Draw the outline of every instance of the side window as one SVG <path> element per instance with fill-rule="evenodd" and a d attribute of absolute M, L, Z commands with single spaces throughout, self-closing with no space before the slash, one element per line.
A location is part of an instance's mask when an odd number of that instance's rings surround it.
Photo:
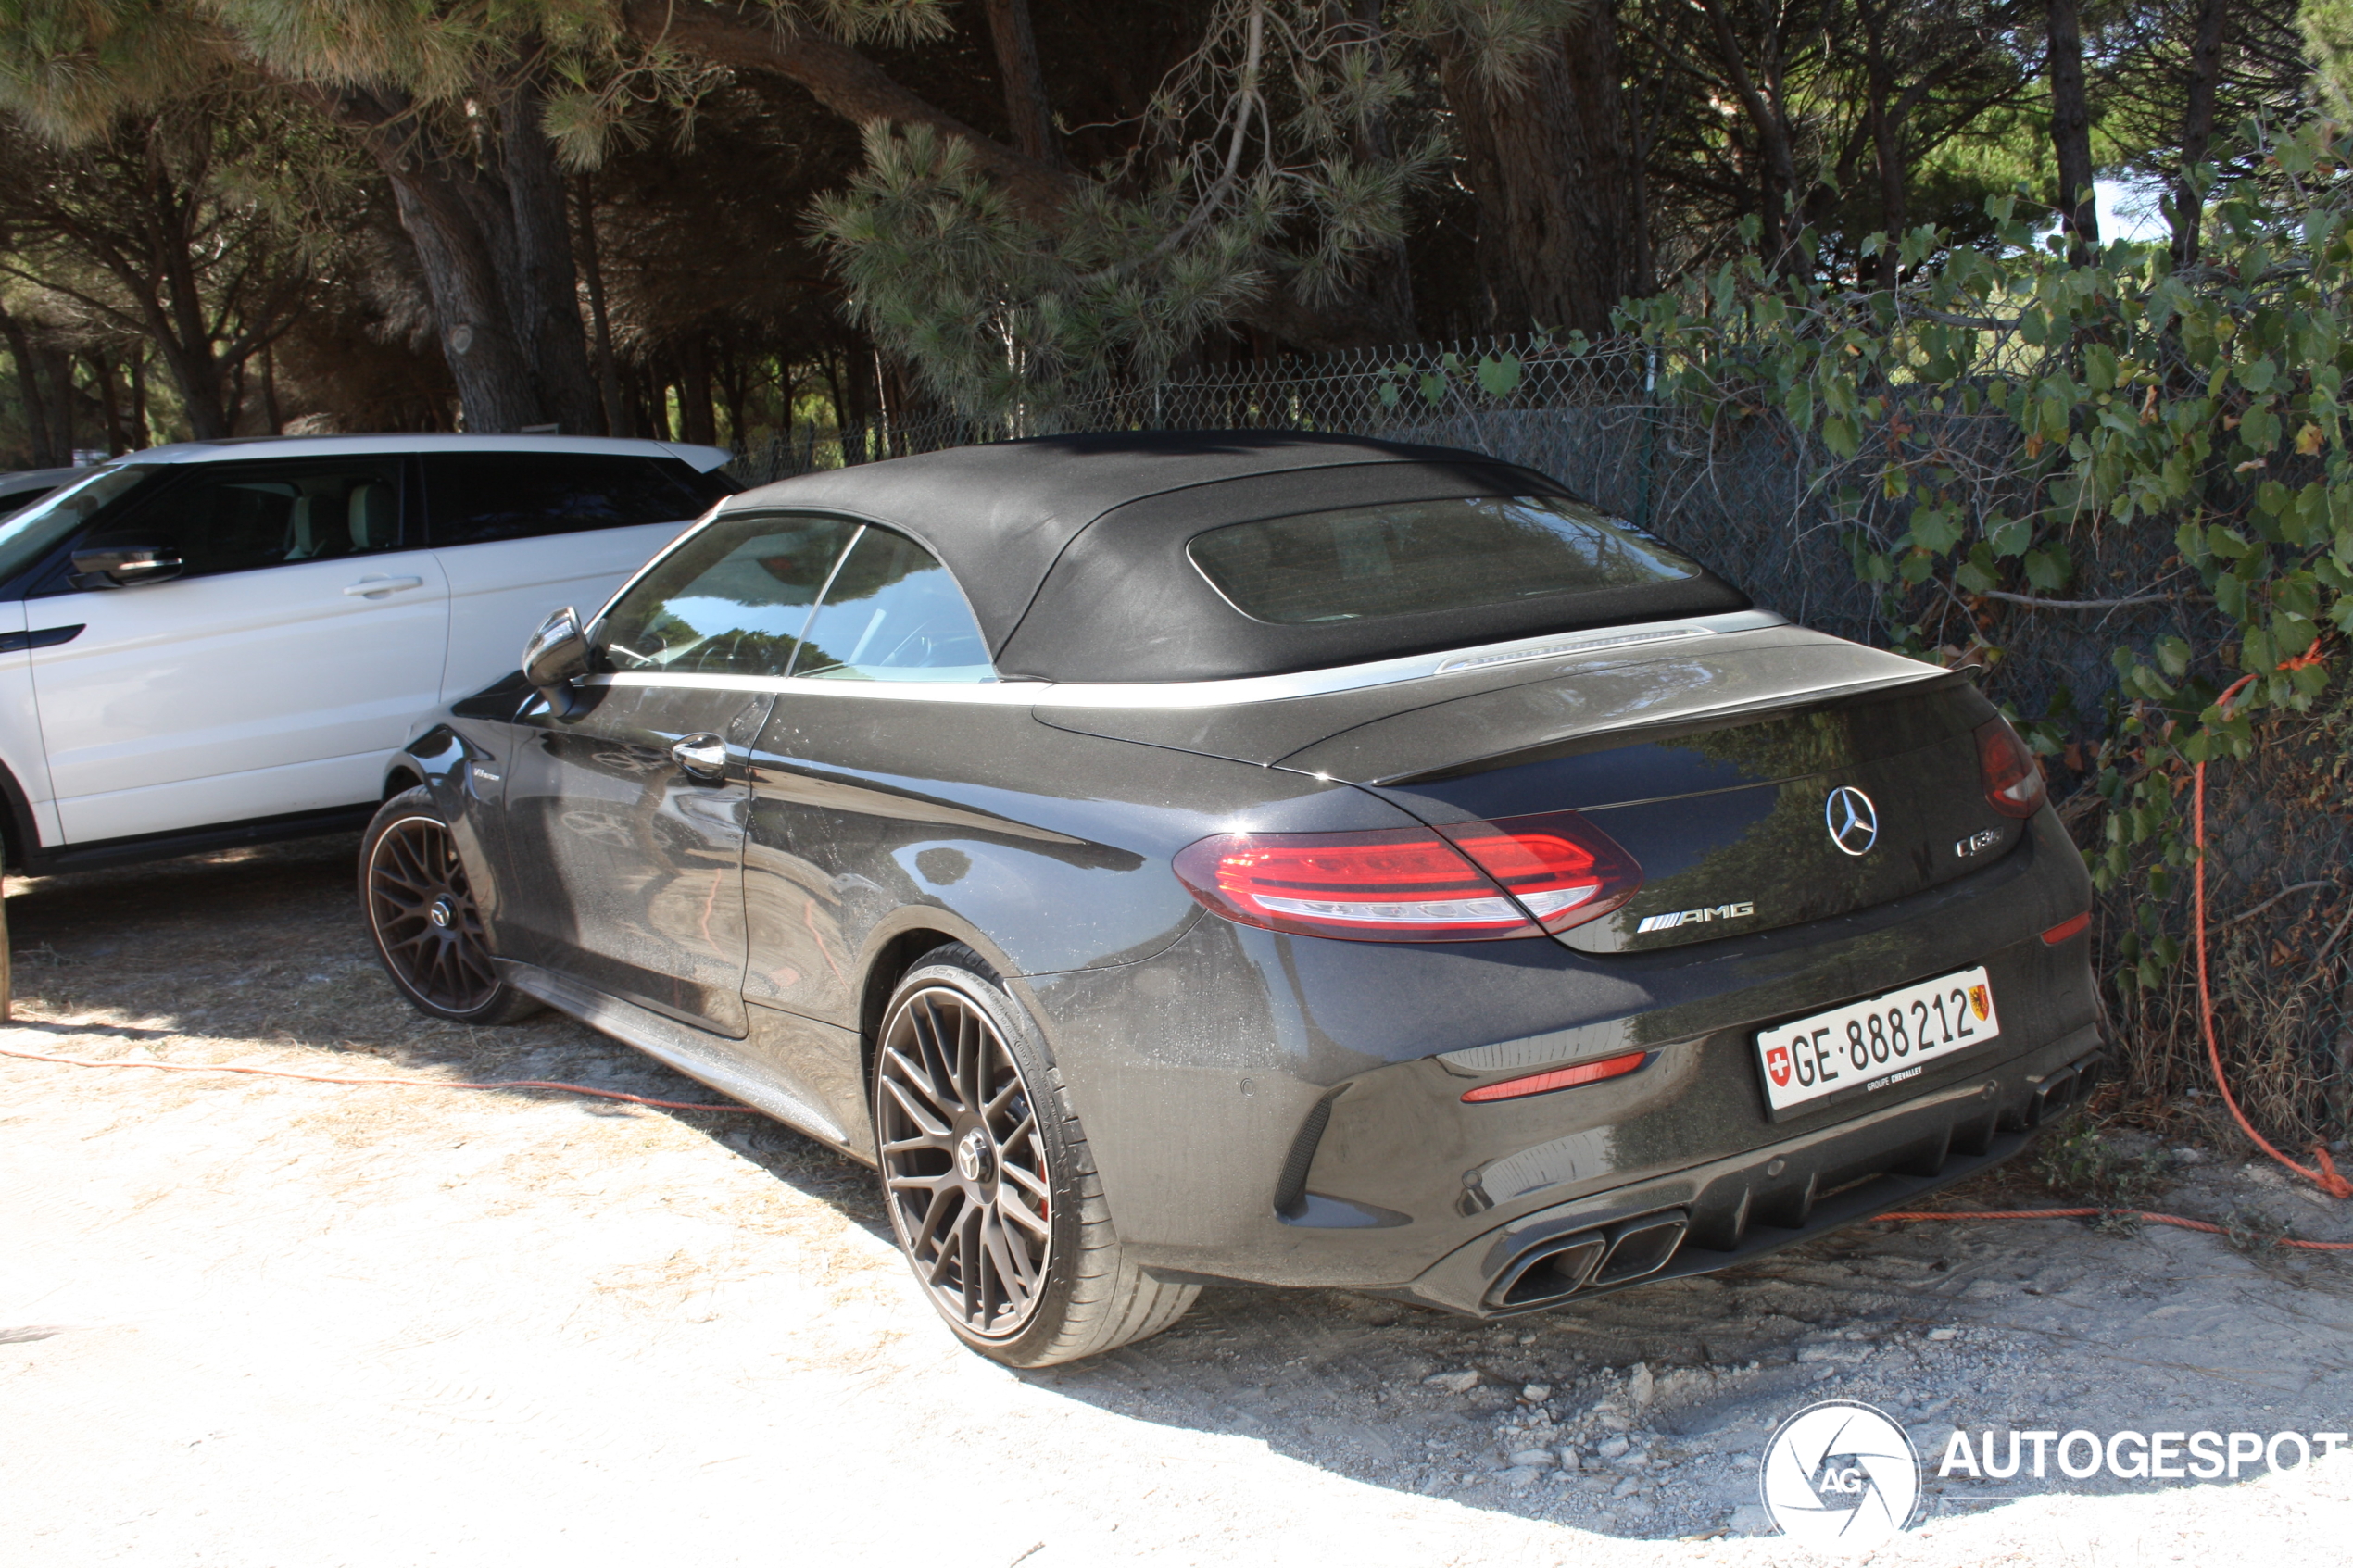
<path fill-rule="evenodd" d="M 441 547 L 692 520 L 734 488 L 724 477 L 700 473 L 675 458 L 606 454 L 515 451 L 428 454 L 423 459 L 431 543 Z"/>
<path fill-rule="evenodd" d="M 810 622 L 792 674 L 824 679 L 986 682 L 996 678 L 984 638 L 953 576 L 928 552 L 904 536 L 869 526 L 853 544 Z"/>
<path fill-rule="evenodd" d="M 830 517 L 774 516 L 721 519 L 684 542 L 627 590 L 606 616 L 595 637 L 602 669 L 613 671 L 784 676 L 788 671 L 809 615 L 830 571 L 858 531 L 858 525 Z"/>
<path fill-rule="evenodd" d="M 216 575 L 321 559 L 364 556 L 401 547 L 400 460 L 394 457 L 273 464 L 190 465 L 180 481 L 120 520 L 101 523 L 84 542 L 90 545 L 153 545 L 170 550 L 184 562 L 180 577 Z"/>

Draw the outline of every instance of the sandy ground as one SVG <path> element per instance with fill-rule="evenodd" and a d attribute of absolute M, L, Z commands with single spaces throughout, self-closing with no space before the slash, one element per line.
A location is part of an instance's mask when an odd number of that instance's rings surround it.
<path fill-rule="evenodd" d="M 975 1568 L 1105 1562 L 1777 1563 L 1817 1560 L 1760 1532 L 1755 1455 L 1777 1421 L 1820 1397 L 1866 1399 L 1901 1418 L 1933 1471 L 1953 1427 L 2338 1432 L 2353 1428 L 2353 1263 L 2159 1228 L 2113 1235 L 2071 1222 L 1863 1227 L 1740 1270 L 1488 1328 L 1347 1294 L 1214 1291 L 1170 1334 L 1088 1364 L 1017 1376 L 959 1350 L 913 1289 L 862 1170 L 751 1114 L 656 1110 L 536 1091 L 465 1093 L 0 1061 L 0 1562 L 31 1563 L 246 1564 L 904 1562 L 930 1553 Z M 556 1017 L 481 1032 L 431 1023 L 402 1008 L 372 965 L 351 896 L 347 841 L 10 885 L 19 1014 L 0 1046 L 55 1054 L 457 1079 L 553 1077 L 702 1102 L 715 1096 Z M 2274 1477 L 2253 1464 L 2238 1483 L 1931 1479 L 1924 1522 L 1872 1562 L 2341 1562 L 2353 1513 L 2353 1451 Z M 2353 1219 L 2221 1156 L 2167 1158 L 2165 1209 L 2324 1238 L 2353 1237 Z M 1949 1200 L 1957 1209 L 2059 1201 L 2017 1171 Z M 1567 1448 L 1581 1467 L 1511 1465 L 1512 1454 Z"/>

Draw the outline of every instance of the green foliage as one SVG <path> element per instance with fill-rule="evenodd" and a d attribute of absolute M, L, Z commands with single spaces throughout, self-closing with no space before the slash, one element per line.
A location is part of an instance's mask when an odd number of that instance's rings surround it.
<path fill-rule="evenodd" d="M 1841 291 L 1743 261 L 1725 265 L 1697 288 L 1627 306 L 1621 320 L 1657 351 L 1661 392 L 1718 421 L 1776 420 L 1804 444 L 1809 485 L 1846 521 L 1857 575 L 1883 588 L 1882 613 L 1896 647 L 1929 659 L 1949 626 L 1998 645 L 2005 618 L 2080 595 L 2078 565 L 2123 535 L 2147 538 L 2166 570 L 2131 593 L 2210 598 L 2222 633 L 2198 648 L 2176 637 L 2114 654 L 2120 689 L 2091 764 L 2102 805 L 2095 878 L 2111 887 L 2139 866 L 2160 896 L 2193 853 L 2171 781 L 2191 762 L 2247 756 L 2265 710 L 2307 711 L 2330 679 L 2324 633 L 2353 630 L 2353 454 L 2347 449 L 2347 374 L 2353 370 L 2353 138 L 2321 125 L 2261 149 L 2270 179 L 2233 186 L 2210 210 L 2203 261 L 2178 270 L 2162 246 L 2116 245 L 2079 267 L 2042 242 L 2005 199 L 1988 205 L 2002 243 L 1987 249 L 1950 249 L 1947 235 L 1921 228 L 1890 244 L 1906 281 L 1896 290 Z M 2155 927 L 2119 947 L 2125 984 L 2156 984 L 2177 954 Z M 2216 698 L 2243 675 L 2252 676 L 2226 715 Z M 2026 726 L 2045 755 L 2058 746 L 2051 726 Z"/>
<path fill-rule="evenodd" d="M 1026 428 L 1051 421 L 1060 403 L 1114 385 L 1150 385 L 1212 325 L 1229 320 L 1276 285 L 1310 306 L 1337 298 L 1363 258 L 1403 243 L 1406 194 L 1441 157 L 1434 138 L 1391 151 L 1372 132 L 1409 87 L 1364 30 L 1311 0 L 1225 0 L 1212 16 L 1202 44 L 1160 84 L 1131 152 L 1072 184 L 1070 197 L 1048 222 L 1022 218 L 975 168 L 967 146 L 918 127 L 868 126 L 866 165 L 843 191 L 820 200 L 814 217 L 862 325 L 960 413 Z M 1509 36 L 1494 44 L 1498 59 L 1512 58 Z"/>
<path fill-rule="evenodd" d="M 2315 68 L 2313 85 L 2318 95 L 2338 115 L 2353 114 L 2353 0 L 2303 0 L 2300 16 L 2306 44 Z"/>
<path fill-rule="evenodd" d="M 865 134 L 866 165 L 849 191 L 820 199 L 816 220 L 861 316 L 876 339 L 909 359 L 956 408 L 984 417 L 1046 416 L 1063 396 L 1100 384 L 1116 370 L 1162 367 L 1211 323 L 1227 318 L 1264 279 L 1255 256 L 1272 215 L 1211 226 L 1193 243 L 1162 252 L 1156 242 L 1169 231 L 1150 202 L 1126 201 L 1101 188 L 1081 193 L 1082 219 L 1052 233 L 1017 215 L 998 187 L 974 169 L 968 146 L 916 126 L 900 132 L 877 123 Z"/>
<path fill-rule="evenodd" d="M 2133 1154 L 2122 1148 L 2086 1116 L 2080 1113 L 2043 1140 L 2036 1153 L 2035 1173 L 2045 1184 L 2061 1195 L 2103 1207 L 2137 1209 L 2155 1199 L 2167 1186 L 2162 1158 L 2151 1150 Z"/>

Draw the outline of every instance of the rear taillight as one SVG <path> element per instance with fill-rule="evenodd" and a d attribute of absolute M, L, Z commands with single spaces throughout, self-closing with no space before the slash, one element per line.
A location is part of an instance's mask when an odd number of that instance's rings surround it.
<path fill-rule="evenodd" d="M 1626 903 L 1642 886 L 1642 868 L 1619 845 L 1577 812 L 1560 812 L 1442 827 L 1440 831 L 1491 876 L 1549 932 L 1558 932 L 1589 922 Z"/>
<path fill-rule="evenodd" d="M 1196 842 L 1175 856 L 1174 869 L 1182 883 L 1207 907 L 1238 922 L 1300 934 L 1355 940 L 1428 942 L 1518 938 L 1566 929 L 1622 904 L 1640 885 L 1640 868 L 1614 842 L 1569 812 L 1541 817 L 1425 830 L 1300 834 L 1221 834 Z"/>
<path fill-rule="evenodd" d="M 1979 727 L 1975 733 L 1985 798 L 1995 810 L 2010 818 L 2031 818 L 2045 803 L 2045 788 L 2042 771 L 2031 750 L 2006 721 L 1996 718 Z"/>

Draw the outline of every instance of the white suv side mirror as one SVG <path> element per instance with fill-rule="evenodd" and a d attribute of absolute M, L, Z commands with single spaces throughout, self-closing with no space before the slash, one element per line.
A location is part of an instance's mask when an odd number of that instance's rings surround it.
<path fill-rule="evenodd" d="M 79 580 L 73 585 L 84 588 L 106 586 L 121 587 L 168 580 L 183 571 L 183 559 L 174 551 L 164 546 L 132 544 L 86 547 L 73 552 L 70 563 Z"/>

